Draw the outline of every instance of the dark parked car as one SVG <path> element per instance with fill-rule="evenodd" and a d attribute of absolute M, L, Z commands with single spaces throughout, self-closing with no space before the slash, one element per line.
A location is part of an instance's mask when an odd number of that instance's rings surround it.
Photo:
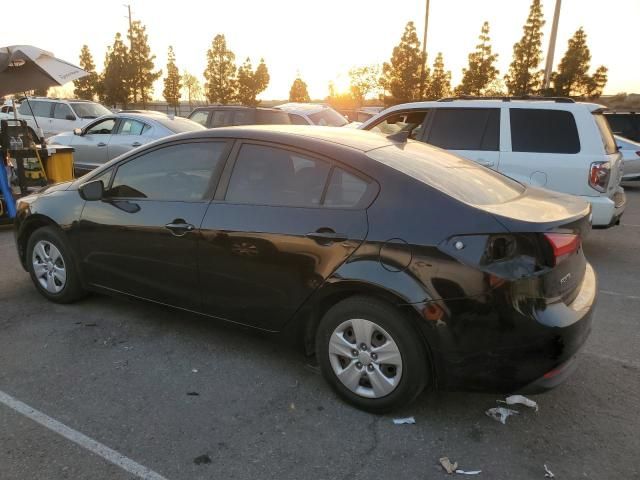
<path fill-rule="evenodd" d="M 613 111 L 604 113 L 605 117 L 608 121 L 612 131 L 615 134 L 640 143 L 640 113 L 632 111 L 621 112 Z"/>
<path fill-rule="evenodd" d="M 15 225 L 19 258 L 40 293 L 54 302 L 73 302 L 89 291 L 125 294 L 271 332 L 288 332 L 316 357 L 325 378 L 342 397 L 364 410 L 386 412 L 414 399 L 425 387 L 510 392 L 552 388 L 568 375 L 589 333 L 596 292 L 596 278 L 582 251 L 581 241 L 590 230 L 590 206 L 578 198 L 527 187 L 500 174 L 430 146 L 350 129 L 291 126 L 214 129 L 173 136 L 150 144 L 114 160 L 75 182 L 56 185 L 20 200 Z"/>
<path fill-rule="evenodd" d="M 213 128 L 231 126 L 254 125 L 289 125 L 292 123 L 288 114 L 280 110 L 271 108 L 221 105 L 212 105 L 214 106 L 198 107 L 191 112 L 188 118 L 202 125 L 207 128 Z"/>

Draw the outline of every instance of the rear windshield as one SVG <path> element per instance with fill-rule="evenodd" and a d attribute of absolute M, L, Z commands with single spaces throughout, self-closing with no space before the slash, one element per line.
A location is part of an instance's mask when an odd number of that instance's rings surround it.
<path fill-rule="evenodd" d="M 154 115 L 153 119 L 174 133 L 179 133 L 190 132 L 194 131 L 205 130 L 206 128 L 200 124 L 185 118 L 179 117 L 164 117 L 160 116 L 156 117 Z"/>
<path fill-rule="evenodd" d="M 617 146 L 610 127 L 606 119 L 602 113 L 597 113 L 593 115 L 598 127 L 603 143 L 604 149 L 606 154 L 612 154 L 617 152 Z"/>
<path fill-rule="evenodd" d="M 259 124 L 287 125 L 291 125 L 291 120 L 287 112 L 281 111 L 271 111 L 257 110 L 256 115 L 258 125 Z"/>
<path fill-rule="evenodd" d="M 368 151 L 367 155 L 371 158 L 429 185 L 456 199 L 472 205 L 487 205 L 504 203 L 517 197 L 525 191 L 525 186 L 507 177 L 473 162 L 418 142 L 409 142 L 401 147 L 395 145 Z"/>
<path fill-rule="evenodd" d="M 341 114 L 331 108 L 327 108 L 315 113 L 313 113 L 308 115 L 309 117 L 315 125 L 326 126 L 331 126 L 340 127 L 345 125 L 349 122 Z"/>

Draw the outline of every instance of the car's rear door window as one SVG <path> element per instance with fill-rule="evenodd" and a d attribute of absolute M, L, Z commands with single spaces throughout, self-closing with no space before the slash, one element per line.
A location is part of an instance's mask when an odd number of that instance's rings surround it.
<path fill-rule="evenodd" d="M 332 172 L 324 201 L 324 205 L 330 207 L 355 207 L 360 203 L 366 192 L 369 184 L 363 179 L 340 168 L 335 167 Z"/>
<path fill-rule="evenodd" d="M 232 111 L 228 110 L 216 110 L 212 112 L 211 126 L 215 128 L 216 127 L 220 127 L 229 126 L 233 124 L 232 117 Z"/>
<path fill-rule="evenodd" d="M 499 151 L 500 109 L 496 108 L 436 108 L 434 112 L 425 141 L 430 144 L 444 149 L 453 150 L 484 151 Z"/>
<path fill-rule="evenodd" d="M 51 118 L 52 114 L 51 110 L 52 106 L 52 102 L 46 101 L 30 101 L 24 100 L 21 104 L 19 108 L 19 113 L 23 116 L 33 116 L 47 118 Z"/>
<path fill-rule="evenodd" d="M 226 151 L 226 142 L 192 142 L 188 143 L 167 146 L 142 154 L 119 166 L 114 177 L 112 185 L 106 196 L 113 198 L 140 198 L 153 200 L 174 201 L 196 201 L 204 199 L 211 186 L 210 181 L 218 169 Z"/>
<path fill-rule="evenodd" d="M 54 118 L 57 119 L 68 120 L 76 118 L 71 109 L 67 104 L 59 103 L 54 105 Z"/>
<path fill-rule="evenodd" d="M 571 112 L 560 110 L 540 109 L 510 108 L 510 115 L 512 152 L 554 153 L 561 154 L 574 154 L 580 151 L 580 142 L 574 117 Z"/>
<path fill-rule="evenodd" d="M 309 123 L 303 116 L 296 114 L 295 114 L 289 113 L 290 123 L 297 125 L 309 125 Z"/>
<path fill-rule="evenodd" d="M 331 165 L 327 162 L 292 151 L 263 145 L 246 144 L 241 147 L 236 160 L 226 193 L 226 200 L 235 203 L 244 203 L 261 205 L 309 207 L 320 205 Z"/>
<path fill-rule="evenodd" d="M 136 120 L 130 119 L 122 119 L 118 133 L 120 135 L 144 135 L 142 134 L 151 127 L 142 122 Z"/>

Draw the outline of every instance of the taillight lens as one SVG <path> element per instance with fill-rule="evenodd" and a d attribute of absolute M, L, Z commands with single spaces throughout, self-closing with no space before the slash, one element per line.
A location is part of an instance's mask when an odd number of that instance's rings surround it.
<path fill-rule="evenodd" d="M 593 162 L 590 167 L 589 178 L 589 185 L 596 190 L 601 192 L 605 192 L 607 188 L 609 182 L 611 165 L 610 162 Z"/>
<path fill-rule="evenodd" d="M 554 266 L 559 264 L 562 261 L 580 249 L 581 240 L 579 235 L 573 234 L 547 233 L 543 235 L 548 241 L 552 249 L 554 258 Z"/>

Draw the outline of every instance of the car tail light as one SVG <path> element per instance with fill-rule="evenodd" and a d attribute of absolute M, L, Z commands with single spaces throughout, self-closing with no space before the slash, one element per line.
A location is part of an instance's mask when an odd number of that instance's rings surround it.
<path fill-rule="evenodd" d="M 579 235 L 573 234 L 549 233 L 544 234 L 552 249 L 554 260 L 554 266 L 557 265 L 572 254 L 578 251 L 581 243 Z"/>
<path fill-rule="evenodd" d="M 601 192 L 605 192 L 607 188 L 609 182 L 611 165 L 610 162 L 593 162 L 590 167 L 589 178 L 589 185 L 596 190 Z"/>

